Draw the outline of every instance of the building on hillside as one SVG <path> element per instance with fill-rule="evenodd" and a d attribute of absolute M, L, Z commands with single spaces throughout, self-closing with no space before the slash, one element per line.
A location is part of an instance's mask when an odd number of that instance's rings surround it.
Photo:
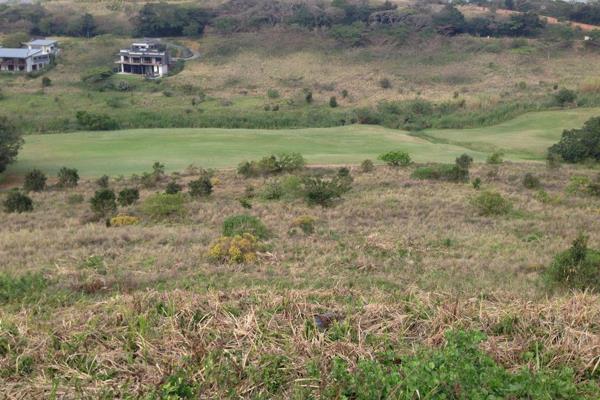
<path fill-rule="evenodd" d="M 0 72 L 22 72 L 27 73 L 39 71 L 45 68 L 52 62 L 52 58 L 58 53 L 58 42 L 52 40 L 42 39 L 38 39 L 27 43 L 22 44 L 27 47 L 17 48 L 6 48 L 0 47 Z"/>
<path fill-rule="evenodd" d="M 57 55 L 59 50 L 58 47 L 58 42 L 54 40 L 44 39 L 36 39 L 29 42 L 22 44 L 30 50 L 41 50 L 43 54 Z"/>
<path fill-rule="evenodd" d="M 143 75 L 147 77 L 154 78 L 162 77 L 168 73 L 170 61 L 170 57 L 168 51 L 158 41 L 145 41 L 133 43 L 129 49 L 122 49 L 119 53 L 119 60 L 115 62 L 119 65 L 119 73 Z"/>

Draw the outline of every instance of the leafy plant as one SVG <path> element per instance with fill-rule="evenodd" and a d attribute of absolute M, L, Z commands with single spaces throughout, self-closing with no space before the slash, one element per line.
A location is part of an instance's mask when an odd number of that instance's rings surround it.
<path fill-rule="evenodd" d="M 172 181 L 168 183 L 165 189 L 165 193 L 170 194 L 174 194 L 178 193 L 182 191 L 182 186 L 180 185 L 175 181 Z"/>
<path fill-rule="evenodd" d="M 306 177 L 303 181 L 303 196 L 307 204 L 311 206 L 315 205 L 319 205 L 323 207 L 331 207 L 337 199 L 341 198 L 345 188 L 341 187 L 338 179 L 325 180 L 320 177 Z"/>
<path fill-rule="evenodd" d="M 24 180 L 23 189 L 27 192 L 33 191 L 35 192 L 39 192 L 43 191 L 46 187 L 47 176 L 39 169 L 33 169 L 26 175 Z"/>
<path fill-rule="evenodd" d="M 95 192 L 95 195 L 90 199 L 91 208 L 95 215 L 101 217 L 105 217 L 110 215 L 116 212 L 117 208 L 116 200 L 116 196 L 113 190 L 107 189 L 102 189 Z"/>
<path fill-rule="evenodd" d="M 240 235 L 230 236 L 223 236 L 211 244 L 208 253 L 208 257 L 213 260 L 218 262 L 232 264 L 253 263 L 257 261 L 258 242 L 256 237 L 248 233 L 244 233 Z"/>
<path fill-rule="evenodd" d="M 135 188 L 125 188 L 119 192 L 118 197 L 118 202 L 120 206 L 124 207 L 129 206 L 134 204 L 138 201 L 140 197 L 139 190 Z"/>
<path fill-rule="evenodd" d="M 510 201 L 505 199 L 499 192 L 485 191 L 471 199 L 471 203 L 474 208 L 476 208 L 479 214 L 485 216 L 496 216 L 509 213 L 512 209 L 512 205 Z"/>
<path fill-rule="evenodd" d="M 58 173 L 58 185 L 61 187 L 76 187 L 78 183 L 79 179 L 79 175 L 77 169 L 72 168 L 62 167 Z"/>
<path fill-rule="evenodd" d="M 260 219 L 254 216 L 243 214 L 239 215 L 236 215 L 226 218 L 223 223 L 223 235 L 228 237 L 237 236 L 245 234 L 250 234 L 255 237 L 261 239 L 265 239 L 269 237 L 270 233 L 268 229 Z"/>
<path fill-rule="evenodd" d="M 109 184 L 109 176 L 105 175 L 102 175 L 96 182 L 97 186 L 98 186 L 105 189 L 108 188 Z"/>
<path fill-rule="evenodd" d="M 14 190 L 9 192 L 6 198 L 3 203 L 5 212 L 10 213 L 20 213 L 29 212 L 33 211 L 33 202 L 31 198 L 24 194 L 18 191 Z"/>
<path fill-rule="evenodd" d="M 523 186 L 528 189 L 538 189 L 541 187 L 541 183 L 538 177 L 537 177 L 531 173 L 526 173 L 523 178 Z"/>
<path fill-rule="evenodd" d="M 360 168 L 363 173 L 367 173 L 372 172 L 375 168 L 374 164 L 371 160 L 367 159 L 366 158 L 361 164 Z"/>
<path fill-rule="evenodd" d="M 546 283 L 550 286 L 557 286 L 574 289 L 589 289 L 600 290 L 600 251 L 594 250 L 588 248 L 588 236 L 581 234 L 573 241 L 571 248 L 557 255 L 550 266 L 545 272 Z"/>
<path fill-rule="evenodd" d="M 197 198 L 209 196 L 213 190 L 213 186 L 210 178 L 208 175 L 204 175 L 199 178 L 193 181 L 189 182 L 188 187 L 190 196 Z"/>
<path fill-rule="evenodd" d="M 145 199 L 141 206 L 142 212 L 152 218 L 157 220 L 175 217 L 180 217 L 184 215 L 185 211 L 184 204 L 185 206 L 185 199 L 183 193 L 171 194 L 167 194 L 157 193 Z"/>
<path fill-rule="evenodd" d="M 504 153 L 500 151 L 496 151 L 489 155 L 490 156 L 486 159 L 487 164 L 493 165 L 497 165 L 502 164 L 503 160 Z"/>
<path fill-rule="evenodd" d="M 412 161 L 410 156 L 407 152 L 401 151 L 391 151 L 381 155 L 377 158 L 383 161 L 388 165 L 392 167 L 406 166 L 410 165 Z"/>

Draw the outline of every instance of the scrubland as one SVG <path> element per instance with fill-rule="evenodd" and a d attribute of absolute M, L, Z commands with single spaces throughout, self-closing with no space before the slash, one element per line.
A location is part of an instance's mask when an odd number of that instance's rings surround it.
<path fill-rule="evenodd" d="M 482 179 L 481 190 L 495 190 L 512 203 L 512 210 L 503 216 L 481 216 L 469 200 L 479 193 L 472 185 L 411 179 L 412 167 L 394 169 L 382 166 L 367 174 L 352 166 L 353 188 L 331 208 L 309 207 L 299 200 L 264 201 L 260 194 L 274 178 L 243 179 L 232 171 L 216 170 L 214 191 L 209 197 L 186 201 L 183 214 L 165 219 L 150 218 L 139 204 L 123 208 L 119 212 L 141 218 L 136 225 L 108 227 L 90 217 L 89 199 L 98 187 L 89 180 L 72 189 L 53 188 L 32 195 L 35 207 L 33 213 L 2 214 L 3 228 L 0 234 L 0 353 L 1 395 L 8 398 L 337 398 L 343 395 L 359 398 L 416 398 L 418 391 L 434 385 L 431 394 L 458 393 L 456 398 L 466 398 L 474 386 L 493 387 L 492 382 L 474 383 L 472 376 L 531 376 L 530 398 L 597 398 L 600 338 L 600 302 L 597 293 L 547 288 L 542 275 L 556 254 L 568 248 L 579 232 L 590 234 L 590 247 L 599 247 L 600 200 L 574 192 L 571 176 L 593 177 L 598 173 L 590 168 L 566 166 L 552 171 L 540 164 L 504 163 L 500 165 L 475 164 L 470 177 Z M 220 237 L 224 218 L 237 214 L 249 214 L 261 218 L 271 234 L 262 244 L 256 260 L 245 264 L 216 263 L 209 255 L 212 243 Z M 183 185 L 196 177 L 193 168 L 162 180 L 157 187 L 141 190 L 141 204 L 172 179 Z M 454 390 L 434 383 L 448 367 L 459 376 Z M 540 178 L 543 190 L 528 190 L 521 184 L 526 171 Z M 314 221 L 314 231 L 301 232 L 294 221 L 309 215 Z M 134 184 L 125 178 L 109 182 L 116 191 Z M 395 374 L 415 376 L 414 388 L 406 378 L 390 383 Z M 249 210 L 239 201 L 254 192 Z M 333 174 L 328 168 L 311 168 L 312 173 Z M 477 368 L 481 375 L 462 374 L 464 369 Z M 474 339 L 479 332 L 486 334 L 480 343 Z M 460 355 L 447 353 L 455 347 Z"/>

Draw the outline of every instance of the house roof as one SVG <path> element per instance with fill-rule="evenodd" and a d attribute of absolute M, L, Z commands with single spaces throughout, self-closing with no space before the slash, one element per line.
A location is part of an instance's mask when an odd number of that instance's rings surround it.
<path fill-rule="evenodd" d="M 36 39 L 26 43 L 24 44 L 31 45 L 35 45 L 44 46 L 51 45 L 57 43 L 57 41 L 48 39 Z"/>
<path fill-rule="evenodd" d="M 0 58 L 27 58 L 41 52 L 41 50 L 34 49 L 30 50 L 26 48 L 18 48 L 20 49 L 12 48 L 0 48 Z"/>

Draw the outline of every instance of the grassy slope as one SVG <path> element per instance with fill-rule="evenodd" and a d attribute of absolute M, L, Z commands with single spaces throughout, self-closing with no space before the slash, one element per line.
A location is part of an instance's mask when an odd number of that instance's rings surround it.
<path fill-rule="evenodd" d="M 582 126 L 587 119 L 600 115 L 600 109 L 592 108 L 588 109 L 578 109 L 558 111 L 549 111 L 525 114 L 514 119 L 491 127 L 467 129 L 430 130 L 424 132 L 425 136 L 478 151 L 487 152 L 498 150 L 504 151 L 509 158 L 518 159 L 538 159 L 544 155 L 547 148 L 558 141 L 563 130 Z"/>
<path fill-rule="evenodd" d="M 487 152 L 500 148 L 506 152 L 507 158 L 515 160 L 541 159 L 547 147 L 558 140 L 563 129 L 581 126 L 585 120 L 599 113 L 599 109 L 579 109 L 572 110 L 530 113 L 505 123 L 487 128 L 460 130 L 426 130 L 426 136 L 451 143 L 435 143 L 397 131 L 375 126 L 349 126 L 333 128 L 267 131 L 256 130 L 198 129 L 174 129 L 138 130 L 50 135 L 32 135 L 26 137 L 26 144 L 18 162 L 8 172 L 12 174 L 20 174 L 36 166 L 54 174 L 63 164 L 78 168 L 83 175 L 90 176 L 138 173 L 148 169 L 149 165 L 158 160 L 166 164 L 170 170 L 180 170 L 191 164 L 217 168 L 234 167 L 243 159 L 255 159 L 274 152 L 293 151 L 302 153 L 311 163 L 328 164 L 357 163 L 366 158 L 374 158 L 383 152 L 393 149 L 402 149 L 409 152 L 417 162 L 447 162 L 466 151 L 481 160 L 485 158 Z"/>

